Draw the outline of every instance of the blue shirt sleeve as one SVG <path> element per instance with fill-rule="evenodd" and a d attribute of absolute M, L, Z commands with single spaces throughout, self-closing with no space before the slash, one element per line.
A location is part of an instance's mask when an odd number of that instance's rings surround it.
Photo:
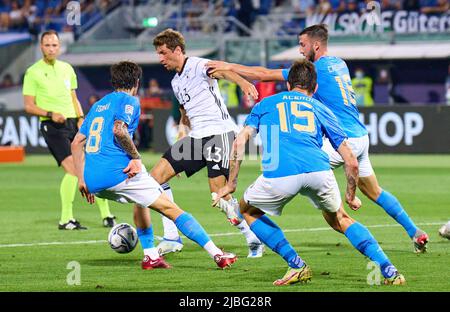
<path fill-rule="evenodd" d="M 136 116 L 139 116 L 140 112 L 140 108 L 138 100 L 134 97 L 129 96 L 122 98 L 120 105 L 119 104 L 116 112 L 115 119 L 116 120 L 120 120 L 126 123 L 128 126 L 135 120 Z"/>
<path fill-rule="evenodd" d="M 251 111 L 247 117 L 245 121 L 244 126 L 249 126 L 254 128 L 258 133 L 259 131 L 260 122 L 261 116 L 261 106 L 262 102 L 259 102 L 253 107 Z"/>
<path fill-rule="evenodd" d="M 285 81 L 289 80 L 288 79 L 288 75 L 289 75 L 290 68 L 288 69 L 282 69 L 282 74 Z"/>
<path fill-rule="evenodd" d="M 341 144 L 347 137 L 344 131 L 338 123 L 337 119 L 331 110 L 330 110 L 322 104 L 316 103 L 314 106 L 316 115 L 320 122 L 322 126 L 322 130 L 327 138 L 329 139 L 331 144 L 336 151 Z"/>

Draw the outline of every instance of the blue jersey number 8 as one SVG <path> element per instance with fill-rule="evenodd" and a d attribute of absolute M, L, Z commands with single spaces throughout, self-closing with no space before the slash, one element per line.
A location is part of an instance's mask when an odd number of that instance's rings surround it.
<path fill-rule="evenodd" d="M 104 118 L 102 117 L 95 117 L 93 121 L 90 128 L 89 133 L 88 140 L 87 138 L 86 152 L 89 153 L 95 153 L 99 151 L 101 139 L 101 133 L 103 129 Z"/>

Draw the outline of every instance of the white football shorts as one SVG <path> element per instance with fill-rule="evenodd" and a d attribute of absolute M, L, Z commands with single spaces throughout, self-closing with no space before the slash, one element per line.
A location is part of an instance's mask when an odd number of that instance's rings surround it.
<path fill-rule="evenodd" d="M 359 177 L 366 177 L 370 176 L 374 173 L 369 157 L 369 138 L 367 134 L 365 136 L 357 138 L 348 138 L 347 141 L 352 151 L 355 155 L 358 161 L 359 169 Z M 330 159 L 330 164 L 333 169 L 339 167 L 345 163 L 339 153 L 334 149 L 328 139 L 324 137 L 323 143 L 322 150 L 326 152 Z"/>
<path fill-rule="evenodd" d="M 112 187 L 95 194 L 96 196 L 121 203 L 135 203 L 143 207 L 148 207 L 155 202 L 164 191 L 163 190 L 160 185 L 147 171 L 143 164 L 141 172 L 129 180 L 126 180 Z"/>
<path fill-rule="evenodd" d="M 248 187 L 244 194 L 244 199 L 248 204 L 257 208 L 270 215 L 281 215 L 284 206 L 294 197 L 299 193 L 309 198 L 312 203 L 316 208 L 329 212 L 334 212 L 338 211 L 342 203 L 340 194 L 336 179 L 332 170 L 307 173 L 277 178 L 265 178 L 262 174 L 252 185 Z"/>

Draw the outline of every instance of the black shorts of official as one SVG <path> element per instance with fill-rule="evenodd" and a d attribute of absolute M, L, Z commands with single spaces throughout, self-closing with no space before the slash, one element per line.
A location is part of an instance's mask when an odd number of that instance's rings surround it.
<path fill-rule="evenodd" d="M 207 167 L 209 178 L 214 178 L 220 176 L 224 176 L 228 180 L 231 148 L 235 137 L 235 132 L 231 131 L 220 135 L 215 135 L 199 139 L 196 139 L 189 136 L 185 137 L 176 143 L 164 153 L 163 157 L 171 164 L 176 174 L 184 171 L 188 178 L 205 167 Z"/>
<path fill-rule="evenodd" d="M 71 143 L 75 136 L 78 131 L 77 124 L 78 119 L 74 118 L 69 118 L 63 123 L 56 123 L 50 120 L 46 120 L 41 122 L 40 130 L 51 153 L 57 162 L 59 167 L 64 159 L 71 155 Z"/>

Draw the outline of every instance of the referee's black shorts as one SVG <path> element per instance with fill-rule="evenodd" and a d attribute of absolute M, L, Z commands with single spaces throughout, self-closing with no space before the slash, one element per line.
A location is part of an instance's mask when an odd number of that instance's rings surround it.
<path fill-rule="evenodd" d="M 209 178 L 213 178 L 224 175 L 227 180 L 229 176 L 229 168 L 231 148 L 236 135 L 234 131 L 230 132 L 218 135 L 213 135 L 205 138 L 197 139 L 187 136 L 182 139 L 169 148 L 162 157 L 166 159 L 172 166 L 176 174 L 184 171 L 188 178 L 206 166 Z"/>
<path fill-rule="evenodd" d="M 48 120 L 42 121 L 41 124 L 40 129 L 43 136 L 51 153 L 56 160 L 59 167 L 64 159 L 71 155 L 71 143 L 75 136 L 78 131 L 77 124 L 78 119 L 74 118 L 67 118 L 65 123 L 56 123 L 52 121 Z"/>

